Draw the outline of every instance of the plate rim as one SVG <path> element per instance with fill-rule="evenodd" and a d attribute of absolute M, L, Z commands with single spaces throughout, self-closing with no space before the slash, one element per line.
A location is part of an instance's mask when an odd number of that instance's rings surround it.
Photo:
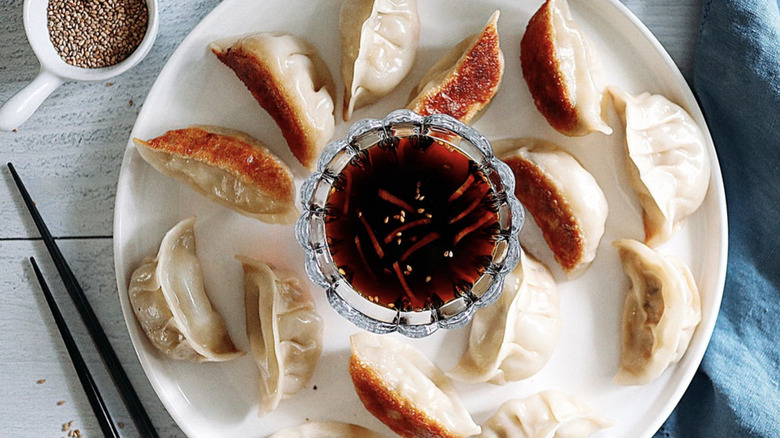
<path fill-rule="evenodd" d="M 710 191 L 713 187 L 711 183 L 715 183 L 713 194 L 716 198 L 720 222 L 719 233 L 719 244 L 721 248 L 718 258 L 718 269 L 715 287 L 718 293 L 714 298 L 712 318 L 704 325 L 700 324 L 697 329 L 705 328 L 701 342 L 686 350 L 685 355 L 689 356 L 693 355 L 693 362 L 696 366 L 690 366 L 683 374 L 682 381 L 686 385 L 679 385 L 662 409 L 662 415 L 656 415 L 656 422 L 651 422 L 650 426 L 644 435 L 649 437 L 655 434 L 670 416 L 691 384 L 693 378 L 700 366 L 711 340 L 719 314 L 725 289 L 728 255 L 728 212 L 723 179 L 716 148 L 709 127 L 693 91 L 674 61 L 660 42 L 644 23 L 625 5 L 618 0 L 602 0 L 609 3 L 631 23 L 652 44 L 654 48 L 662 57 L 678 83 L 682 85 L 683 93 L 687 99 L 696 105 L 692 108 L 686 108 L 701 126 L 710 150 L 711 172 Z"/>
<path fill-rule="evenodd" d="M 712 171 L 709 190 L 714 197 L 719 219 L 718 236 L 720 250 L 717 260 L 717 275 L 715 279 L 715 289 L 717 293 L 714 297 L 712 318 L 704 325 L 700 324 L 697 329 L 702 340 L 684 353 L 691 364 L 682 374 L 681 384 L 676 387 L 647 429 L 641 432 L 641 436 L 652 436 L 668 418 L 688 388 L 701 363 L 714 331 L 724 292 L 728 253 L 728 214 L 722 175 L 713 139 L 701 109 L 690 86 L 671 57 L 651 31 L 620 0 L 590 0 L 587 7 L 603 12 L 603 7 L 610 7 L 623 18 L 648 41 L 664 61 L 664 69 L 673 76 L 676 82 L 674 86 L 681 91 L 689 104 L 686 108 L 700 125 L 708 143 Z M 174 415 L 172 399 L 160 396 L 165 390 L 154 372 L 149 357 L 142 355 L 133 335 L 131 325 L 138 327 L 127 296 L 126 272 L 123 266 L 124 258 L 120 243 L 124 242 L 122 228 L 123 220 L 122 207 L 130 193 L 128 171 L 134 148 L 132 139 L 138 128 L 137 122 L 148 110 L 146 106 L 142 106 L 131 131 L 119 171 L 114 209 L 113 234 L 114 267 L 121 309 L 133 348 L 141 366 L 156 395 L 178 427 L 188 436 L 196 436 L 196 431 L 178 415 Z M 231 9 L 243 0 L 225 0 L 212 9 L 181 41 L 158 74 L 147 95 L 158 92 L 162 84 L 160 78 L 176 68 L 197 35 L 221 14 L 223 9 Z M 571 3 L 580 3 L 580 0 L 570 0 Z"/>

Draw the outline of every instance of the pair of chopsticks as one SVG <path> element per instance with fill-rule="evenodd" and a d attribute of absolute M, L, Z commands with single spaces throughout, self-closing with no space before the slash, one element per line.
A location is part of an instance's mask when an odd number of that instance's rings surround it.
<path fill-rule="evenodd" d="M 158 437 L 153 425 L 96 316 L 83 291 L 53 238 L 14 167 L 11 163 L 6 163 L 13 178 L 52 258 L 60 276 L 91 337 L 110 376 L 131 416 L 140 436 L 154 438 Z M 30 257 L 31 263 L 82 385 L 105 437 L 120 437 L 113 420 L 97 387 L 76 345 L 39 268 L 34 258 Z"/>

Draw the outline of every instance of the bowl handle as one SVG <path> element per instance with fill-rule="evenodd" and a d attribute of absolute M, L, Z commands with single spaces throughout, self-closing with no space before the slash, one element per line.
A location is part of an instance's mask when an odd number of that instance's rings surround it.
<path fill-rule="evenodd" d="M 36 78 L 29 84 L 9 99 L 0 109 L 0 131 L 10 131 L 17 128 L 29 118 L 32 114 L 51 93 L 60 85 L 65 81 L 62 78 L 42 68 Z"/>

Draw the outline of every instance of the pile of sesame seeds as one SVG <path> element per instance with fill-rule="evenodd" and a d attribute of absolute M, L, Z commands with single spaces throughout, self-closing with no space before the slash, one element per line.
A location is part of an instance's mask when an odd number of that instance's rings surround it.
<path fill-rule="evenodd" d="M 101 68 L 119 63 L 133 53 L 140 44 L 147 30 L 148 16 L 146 0 L 50 0 L 47 7 L 48 27 L 51 41 L 61 58 L 70 65 L 85 68 Z"/>

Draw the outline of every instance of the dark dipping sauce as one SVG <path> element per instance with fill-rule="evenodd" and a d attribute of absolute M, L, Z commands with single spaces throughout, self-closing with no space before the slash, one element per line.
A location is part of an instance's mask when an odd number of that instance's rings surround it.
<path fill-rule="evenodd" d="M 470 289 L 491 261 L 499 230 L 498 217 L 498 201 L 486 177 L 466 155 L 441 141 L 425 136 L 413 136 L 402 138 L 392 138 L 365 149 L 351 160 L 336 179 L 327 200 L 325 219 L 325 230 L 331 255 L 340 272 L 353 288 L 369 300 L 393 309 L 414 311 L 437 307 L 460 296 Z"/>

